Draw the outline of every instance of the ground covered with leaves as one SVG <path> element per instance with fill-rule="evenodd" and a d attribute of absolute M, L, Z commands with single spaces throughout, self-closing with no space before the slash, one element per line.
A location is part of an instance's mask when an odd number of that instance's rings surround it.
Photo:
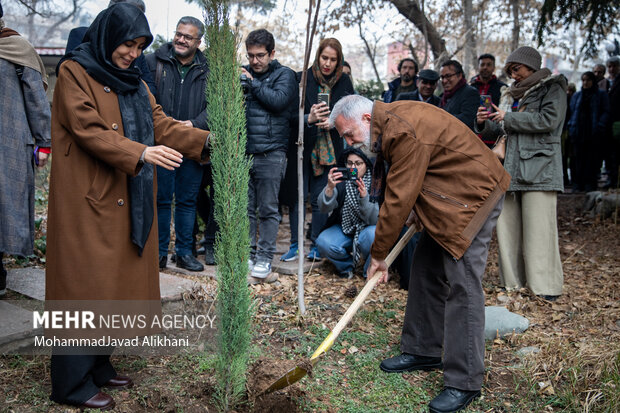
<path fill-rule="evenodd" d="M 487 343 L 485 380 L 482 397 L 469 407 L 469 412 L 620 412 L 620 224 L 587 217 L 580 212 L 583 195 L 560 195 L 558 202 L 560 243 L 565 279 L 564 294 L 554 303 L 542 300 L 526 291 L 506 292 L 499 288 L 496 242 L 492 244 L 484 283 L 487 305 L 501 305 L 530 319 L 530 327 L 524 334 L 501 338 Z M 406 292 L 398 289 L 397 277 L 376 289 L 326 356 L 315 366 L 311 376 L 288 388 L 266 396 L 259 393 L 300 360 L 310 356 L 327 335 L 364 284 L 364 279 L 340 280 L 327 268 L 311 272 L 306 281 L 307 314 L 302 318 L 297 311 L 296 278 L 282 275 L 277 284 L 252 286 L 255 308 L 254 336 L 248 380 L 248 400 L 238 411 L 271 412 L 397 412 L 426 411 L 426 404 L 443 388 L 441 371 L 386 375 L 378 367 L 382 359 L 398 354 Z M 113 393 L 117 404 L 116 411 L 213 411 L 214 360 L 212 341 L 200 352 L 161 357 L 112 356 L 118 371 L 133 377 L 136 384 L 134 388 Z M 2 356 L 0 360 L 0 411 L 70 411 L 68 407 L 50 403 L 49 360 L 43 356 Z M 200 295 L 212 298 L 215 293 L 215 281 L 200 279 Z"/>

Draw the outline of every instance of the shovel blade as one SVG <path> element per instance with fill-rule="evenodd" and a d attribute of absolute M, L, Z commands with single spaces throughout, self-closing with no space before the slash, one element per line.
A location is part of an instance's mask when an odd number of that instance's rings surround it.
<path fill-rule="evenodd" d="M 282 389 L 291 385 L 297 382 L 307 375 L 307 370 L 297 365 L 296 367 L 290 370 L 268 388 L 261 393 L 266 394 Z"/>

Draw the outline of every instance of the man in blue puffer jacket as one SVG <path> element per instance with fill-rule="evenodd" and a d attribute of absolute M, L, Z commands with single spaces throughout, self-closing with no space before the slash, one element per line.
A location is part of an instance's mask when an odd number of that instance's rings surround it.
<path fill-rule="evenodd" d="M 286 153 L 290 136 L 289 108 L 297 103 L 298 88 L 294 71 L 275 60 L 275 42 L 272 34 L 263 28 L 251 32 L 245 40 L 249 64 L 242 68 L 242 83 L 246 100 L 247 154 L 253 156 L 250 174 L 248 201 L 248 214 L 250 222 L 250 258 L 251 276 L 259 280 L 266 280 L 271 271 L 271 264 L 276 246 L 276 239 L 280 218 L 278 210 L 278 197 L 280 185 L 286 169 Z"/>

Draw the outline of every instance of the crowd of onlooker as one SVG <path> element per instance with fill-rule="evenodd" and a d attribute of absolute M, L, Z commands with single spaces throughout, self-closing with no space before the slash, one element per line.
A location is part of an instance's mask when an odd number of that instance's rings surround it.
<path fill-rule="evenodd" d="M 247 131 L 247 154 L 252 157 L 250 176 L 248 215 L 250 219 L 251 245 L 250 267 L 252 276 L 259 280 L 269 277 L 276 248 L 276 237 L 283 212 L 289 212 L 291 235 L 289 249 L 279 259 L 292 262 L 298 255 L 298 226 L 296 141 L 298 132 L 297 97 L 301 75 L 277 62 L 273 35 L 262 28 L 249 34 L 245 42 L 248 64 L 241 68 L 241 82 L 245 95 Z M 334 218 L 341 215 L 341 205 L 333 212 L 335 205 L 324 193 L 337 192 L 344 183 L 349 190 L 345 201 L 357 194 L 358 199 L 345 203 L 355 209 L 365 204 L 364 191 L 351 191 L 354 181 L 345 182 L 334 167 L 347 165 L 344 140 L 326 123 L 331 109 L 342 97 L 354 93 L 350 65 L 344 59 L 341 43 L 336 39 L 328 38 L 321 41 L 313 63 L 306 74 L 303 167 L 305 201 L 309 203 L 312 212 L 307 235 L 311 242 L 308 259 L 328 258 L 335 264 L 340 274 L 349 278 L 364 249 L 359 242 L 360 228 L 353 229 L 348 221 L 341 235 L 352 239 L 334 247 L 334 240 L 326 244 L 324 231 L 333 230 Z M 604 187 L 616 186 L 618 173 L 619 91 L 620 58 L 615 56 L 582 75 L 582 87 L 578 92 L 572 83 L 567 86 L 567 106 L 557 108 L 565 113 L 562 138 L 562 184 L 553 190 L 570 188 L 575 192 L 596 190 L 602 176 Z M 182 268 L 195 272 L 215 263 L 214 244 L 218 228 L 214 216 L 214 183 L 210 164 L 186 159 L 173 171 L 157 165 L 157 217 L 160 269 L 166 268 L 169 258 Z M 456 59 L 443 62 L 438 72 L 429 68 L 419 70 L 418 63 L 412 56 L 402 59 L 398 65 L 398 76 L 390 82 L 381 99 L 387 103 L 406 100 L 419 101 L 440 107 L 469 126 L 490 149 L 496 145 L 497 136 L 484 130 L 480 110 L 495 114 L 516 109 L 502 102 L 509 89 L 505 82 L 512 73 L 505 69 L 498 79 L 495 56 L 486 53 L 479 56 L 477 74 L 467 82 L 462 66 Z M 138 56 L 135 63 L 153 96 L 166 114 L 184 125 L 209 130 L 204 93 L 209 70 L 205 55 L 199 51 L 205 29 L 200 20 L 186 15 L 179 21 L 172 41 L 161 46 L 152 54 Z M 28 118 L 29 123 L 18 123 L 14 126 L 31 136 L 36 147 L 35 158 L 43 165 L 50 147 L 49 118 L 45 108 L 37 109 L 33 92 L 42 90 L 42 86 L 31 88 L 21 107 L 20 113 L 34 112 Z M 2 210 L 3 226 L 21 229 L 3 232 L 2 252 L 12 254 L 28 254 L 32 241 L 29 228 L 21 228 L 27 220 L 12 209 L 13 221 L 6 218 L 8 211 Z M 67 54 L 86 41 L 87 26 L 71 30 L 66 50 Z M 411 250 L 397 259 L 399 271 L 406 273 L 412 254 Z M 174 252 L 169 256 L 171 220 L 174 212 Z M 3 189 L 3 205 L 21 198 Z M 18 232 L 26 233 L 25 244 L 17 246 L 13 239 Z M 35 64 L 14 64 L 27 76 Z M 347 265 L 341 265 L 334 255 L 348 254 Z M 132 4 L 145 11 L 142 0 L 130 0 Z M 505 126 L 506 119 L 492 118 L 497 125 Z M 19 174 L 31 183 L 30 170 Z M 372 227 L 371 219 L 355 225 Z M 509 168 L 513 161 L 509 156 L 505 164 Z M 31 54 L 30 60 L 36 63 L 38 57 Z M 201 235 L 197 217 L 202 218 Z M 331 183 L 329 176 L 341 178 Z M 204 254 L 204 264 L 196 259 Z M 363 182 L 364 175 L 360 173 L 358 182 Z M 330 184 L 338 185 L 329 192 Z M 527 133 L 543 132 L 527 129 Z M 1 60 L 7 66 L 11 60 Z"/>

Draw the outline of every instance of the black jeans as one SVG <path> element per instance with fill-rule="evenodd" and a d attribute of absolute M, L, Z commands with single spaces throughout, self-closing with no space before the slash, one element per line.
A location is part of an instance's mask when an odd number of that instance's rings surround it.
<path fill-rule="evenodd" d="M 286 152 L 280 150 L 259 154 L 253 154 L 253 161 L 250 172 L 248 195 L 248 212 L 250 227 L 250 240 L 251 256 L 256 262 L 263 261 L 271 262 L 276 249 L 276 241 L 280 218 L 278 207 L 278 198 L 280 187 L 286 168 Z"/>
<path fill-rule="evenodd" d="M 201 218 L 205 224 L 204 237 L 205 245 L 212 246 L 214 245 L 216 233 L 220 230 L 214 216 L 215 203 L 214 200 L 214 186 L 212 168 L 212 164 L 208 164 L 203 166 L 203 171 L 202 180 L 197 198 L 197 213 Z M 197 219 L 194 230 L 194 236 L 199 232 L 198 228 Z M 209 186 L 209 192 L 205 191 Z"/>

